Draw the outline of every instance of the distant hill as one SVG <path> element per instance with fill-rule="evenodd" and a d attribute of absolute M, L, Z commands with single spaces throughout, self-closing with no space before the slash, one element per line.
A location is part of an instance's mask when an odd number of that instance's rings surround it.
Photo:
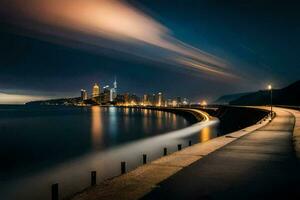
<path fill-rule="evenodd" d="M 27 102 L 26 105 L 73 105 L 79 102 L 81 99 L 80 97 L 76 97 L 74 98 L 67 98 L 53 99 L 47 100 L 35 101 Z"/>
<path fill-rule="evenodd" d="M 284 88 L 280 89 L 273 90 L 273 104 L 276 105 L 289 105 L 300 106 L 300 81 L 298 81 Z M 260 91 L 241 96 L 238 98 L 229 102 L 230 105 L 263 105 L 270 104 L 270 91 L 266 90 L 262 90 L 264 91 Z"/>
<path fill-rule="evenodd" d="M 230 104 L 228 103 L 239 98 L 246 95 L 250 94 L 250 92 L 246 93 L 238 93 L 234 94 L 224 95 L 220 97 L 216 100 L 215 99 L 214 104 L 223 104 L 221 105 Z"/>

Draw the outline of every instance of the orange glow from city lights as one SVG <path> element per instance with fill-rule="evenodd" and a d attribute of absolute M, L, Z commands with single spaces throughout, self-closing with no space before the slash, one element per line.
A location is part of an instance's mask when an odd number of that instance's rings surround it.
<path fill-rule="evenodd" d="M 207 102 L 204 100 L 200 102 L 200 105 L 203 106 L 207 106 Z"/>
<path fill-rule="evenodd" d="M 211 131 L 210 127 L 204 127 L 206 128 L 202 129 L 199 135 L 199 141 L 202 142 L 209 141 L 207 140 L 211 139 Z"/>
<path fill-rule="evenodd" d="M 91 109 L 92 118 L 91 123 L 92 121 L 91 127 L 92 139 L 93 147 L 96 148 L 101 144 L 102 140 L 102 133 L 101 116 L 101 110 L 99 106 L 92 106 Z"/>

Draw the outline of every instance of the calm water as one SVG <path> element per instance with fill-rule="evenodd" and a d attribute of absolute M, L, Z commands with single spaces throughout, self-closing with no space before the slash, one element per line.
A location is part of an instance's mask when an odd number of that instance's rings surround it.
<path fill-rule="evenodd" d="M 1 165 L 1 172 L 5 172 L 5 176 L 11 175 L 8 172 L 22 171 L 22 174 L 29 172 L 34 168 L 39 168 L 44 165 L 48 166 L 80 155 L 94 151 L 99 151 L 130 141 L 152 136 L 158 134 L 188 126 L 190 123 L 183 117 L 167 112 L 130 108 L 104 107 L 79 108 L 57 107 L 29 108 L 24 106 L 20 107 L 6 107 L 0 108 L 0 154 L 1 160 L 4 164 Z"/>
<path fill-rule="evenodd" d="M 70 178 L 69 182 L 74 182 L 86 183 L 88 186 L 89 169 L 97 169 L 107 172 L 102 174 L 100 178 L 104 179 L 119 173 L 119 161 L 130 154 L 135 156 L 128 157 L 132 164 L 129 168 L 133 168 L 140 164 L 136 154 L 141 155 L 141 148 L 146 149 L 145 145 L 133 145 L 121 148 L 128 143 L 132 144 L 132 142 L 162 134 L 166 132 L 183 128 L 191 125 L 192 123 L 181 116 L 167 112 L 133 108 L 103 107 L 86 107 L 82 108 L 64 107 L 37 107 L 15 106 L 0 106 L 0 157 L 1 161 L 0 170 L 0 188 L 0 196 L 10 199 L 17 199 L 20 197 L 10 195 L 18 191 L 22 196 L 33 193 L 20 184 L 31 185 L 37 184 L 40 185 L 45 184 L 45 187 L 40 189 L 41 193 L 35 197 L 29 195 L 28 198 L 36 199 L 41 198 L 46 199 L 49 186 L 58 179 L 62 182 L 75 175 L 68 174 L 71 169 L 79 178 L 72 180 Z M 194 137 L 196 142 L 204 141 L 216 136 L 211 130 L 206 128 Z M 66 183 L 65 191 L 70 194 L 83 188 L 80 184 L 72 185 Z M 108 170 L 107 162 L 114 163 L 115 169 Z M 159 157 L 157 152 L 149 155 L 149 157 L 154 159 Z M 176 141 L 170 148 L 170 151 L 176 151 Z M 149 148 L 153 147 L 150 143 Z"/>

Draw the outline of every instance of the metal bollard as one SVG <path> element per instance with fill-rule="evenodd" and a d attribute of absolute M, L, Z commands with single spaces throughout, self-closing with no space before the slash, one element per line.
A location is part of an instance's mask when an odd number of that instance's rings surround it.
<path fill-rule="evenodd" d="M 52 192 L 52 200 L 58 200 L 58 183 L 52 184 L 52 188 L 51 186 Z"/>
<path fill-rule="evenodd" d="M 189 140 L 189 146 L 192 146 L 192 142 L 193 141 Z"/>
<path fill-rule="evenodd" d="M 182 148 L 182 145 L 180 144 L 176 145 L 178 146 L 178 150 L 179 152 Z"/>
<path fill-rule="evenodd" d="M 91 171 L 91 186 L 95 186 L 96 184 L 96 171 Z"/>
<path fill-rule="evenodd" d="M 164 152 L 163 155 L 166 156 L 167 154 L 167 148 L 164 148 Z"/>
<path fill-rule="evenodd" d="M 122 162 L 121 163 L 121 174 L 125 174 L 126 172 L 126 162 L 124 161 Z"/>
<path fill-rule="evenodd" d="M 143 154 L 143 164 L 146 164 L 147 162 L 147 155 L 145 154 Z"/>

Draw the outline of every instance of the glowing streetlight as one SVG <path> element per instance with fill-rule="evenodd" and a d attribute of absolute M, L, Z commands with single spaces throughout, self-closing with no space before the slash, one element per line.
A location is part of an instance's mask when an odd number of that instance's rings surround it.
<path fill-rule="evenodd" d="M 272 85 L 268 85 L 268 89 L 271 90 L 272 90 Z"/>
<path fill-rule="evenodd" d="M 203 108 L 207 106 L 207 103 L 204 99 L 200 104 Z"/>
<path fill-rule="evenodd" d="M 273 102 L 271 101 L 273 101 L 272 98 L 272 85 L 268 85 L 268 89 L 270 92 L 270 101 L 271 105 L 270 103 L 271 111 L 271 117 L 272 119 L 272 115 L 273 113 L 272 109 L 273 105 L 272 107 Z"/>

